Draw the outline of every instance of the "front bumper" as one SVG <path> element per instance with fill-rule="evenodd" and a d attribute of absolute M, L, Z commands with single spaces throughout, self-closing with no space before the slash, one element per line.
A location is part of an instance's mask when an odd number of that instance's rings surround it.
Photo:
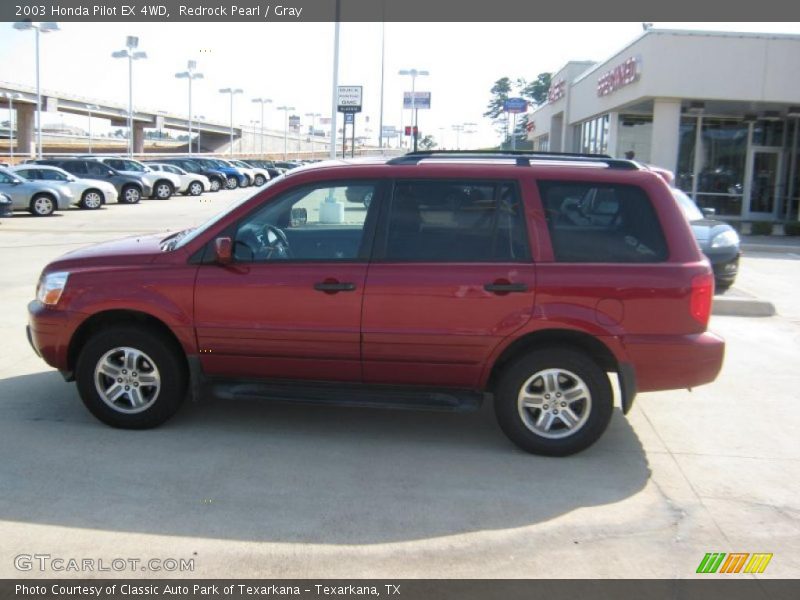
<path fill-rule="evenodd" d="M 78 314 L 49 308 L 37 300 L 33 300 L 28 305 L 29 321 L 26 332 L 29 342 L 35 353 L 39 356 L 49 365 L 63 371 L 68 369 L 68 346 L 77 320 Z"/>

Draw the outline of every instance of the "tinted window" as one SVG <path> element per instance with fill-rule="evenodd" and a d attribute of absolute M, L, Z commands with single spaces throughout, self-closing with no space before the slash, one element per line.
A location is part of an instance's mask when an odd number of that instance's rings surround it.
<path fill-rule="evenodd" d="M 117 170 L 128 170 L 125 165 L 125 161 L 118 159 L 108 159 L 102 162 L 106 163 L 105 164 Z"/>
<path fill-rule="evenodd" d="M 85 171 L 89 174 L 95 176 L 104 177 L 108 176 L 109 167 L 101 163 L 97 163 L 88 161 L 83 163 Z"/>
<path fill-rule="evenodd" d="M 77 161 L 75 162 L 69 162 L 58 165 L 60 167 L 77 176 L 84 176 L 88 174 L 86 163 L 83 161 Z"/>
<path fill-rule="evenodd" d="M 67 181 L 67 177 L 62 173 L 57 171 L 46 169 L 36 170 L 37 179 L 47 180 L 52 181 L 58 181 L 62 182 Z"/>
<path fill-rule="evenodd" d="M 364 202 L 352 202 L 353 196 L 374 195 L 375 185 L 366 182 L 354 185 L 340 183 L 304 187 L 290 192 L 258 209 L 239 223 L 234 238 L 234 256 L 238 262 L 255 262 L 285 260 L 356 260 L 360 256 L 366 221 L 369 210 Z"/>
<path fill-rule="evenodd" d="M 629 185 L 541 181 L 539 185 L 556 260 L 561 262 L 624 263 L 661 262 L 667 259 L 667 248 L 660 224 L 648 196 L 641 188 Z"/>
<path fill-rule="evenodd" d="M 38 169 L 19 169 L 15 171 L 17 175 L 30 180 L 34 180 L 41 179 L 40 172 Z"/>
<path fill-rule="evenodd" d="M 511 184 L 415 181 L 397 183 L 393 195 L 386 236 L 385 259 L 437 262 L 488 262 L 527 261 L 530 257 L 524 220 L 524 211 L 515 186 Z"/>

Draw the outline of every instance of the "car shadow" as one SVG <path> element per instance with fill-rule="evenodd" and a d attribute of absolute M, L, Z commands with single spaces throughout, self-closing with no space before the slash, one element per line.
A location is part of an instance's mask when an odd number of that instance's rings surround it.
<path fill-rule="evenodd" d="M 625 418 L 616 410 L 608 431 L 594 447 L 569 458 L 546 458 L 525 454 L 510 443 L 496 425 L 489 402 L 477 413 L 461 414 L 301 406 L 267 402 L 215 401 L 185 404 L 177 416 L 160 428 L 144 431 L 115 430 L 96 421 L 80 403 L 74 384 L 67 384 L 53 371 L 0 379 L 0 482 L 0 520 L 103 530 L 256 541 L 328 544 L 375 544 L 530 526 L 582 508 L 619 502 L 643 489 L 651 474 L 641 443 Z"/>

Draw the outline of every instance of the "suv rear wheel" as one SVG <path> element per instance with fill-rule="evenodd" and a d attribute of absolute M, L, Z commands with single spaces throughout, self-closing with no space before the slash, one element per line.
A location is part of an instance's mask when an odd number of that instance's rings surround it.
<path fill-rule="evenodd" d="M 527 452 L 552 456 L 565 456 L 581 451 L 595 442 L 608 427 L 613 407 L 613 392 L 607 375 L 594 361 L 581 352 L 566 347 L 533 351 L 510 364 L 502 373 L 495 394 L 495 412 L 501 429 L 514 443 Z"/>
<path fill-rule="evenodd" d="M 82 401 L 95 417 L 114 428 L 140 429 L 154 427 L 164 422 L 176 412 L 186 395 L 187 383 L 186 367 L 173 341 L 154 330 L 125 325 L 112 327 L 92 336 L 81 351 L 76 365 L 76 382 Z"/>
<path fill-rule="evenodd" d="M 239 187 L 239 182 L 236 177 L 232 176 L 228 176 L 226 180 L 226 188 L 230 190 L 237 189 L 235 188 Z"/>
<path fill-rule="evenodd" d="M 210 190 L 213 192 L 217 192 L 221 189 L 222 185 L 222 181 L 218 178 L 214 177 L 210 179 Z"/>

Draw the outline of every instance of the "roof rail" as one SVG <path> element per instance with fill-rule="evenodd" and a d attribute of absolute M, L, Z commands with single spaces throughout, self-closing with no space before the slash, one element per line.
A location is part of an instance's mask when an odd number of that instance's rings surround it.
<path fill-rule="evenodd" d="M 633 161 L 625 159 L 616 159 L 604 154 L 563 153 L 559 152 L 478 150 L 444 150 L 442 151 L 424 151 L 410 152 L 404 155 L 387 160 L 387 164 L 394 165 L 402 165 L 417 164 L 423 160 L 439 159 L 443 160 L 452 159 L 480 160 L 489 159 L 514 159 L 518 166 L 530 166 L 531 161 L 548 161 L 584 163 L 605 163 L 609 168 L 631 170 L 638 170 L 641 166 Z"/>

